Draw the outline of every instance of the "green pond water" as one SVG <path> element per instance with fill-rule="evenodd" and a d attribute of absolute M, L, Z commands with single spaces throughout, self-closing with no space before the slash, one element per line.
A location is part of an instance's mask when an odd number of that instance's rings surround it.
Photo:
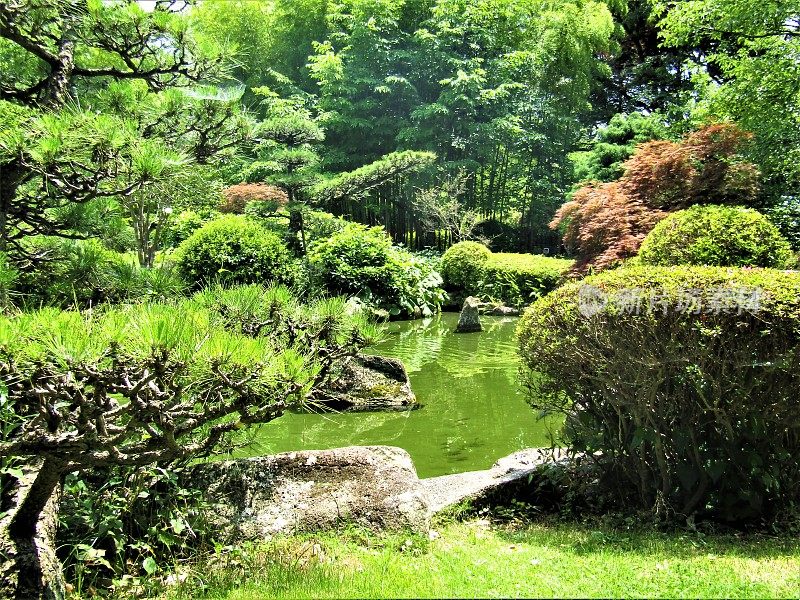
<path fill-rule="evenodd" d="M 408 370 L 412 386 L 420 404 L 419 408 L 400 412 L 292 413 L 260 428 L 249 454 L 267 454 L 294 450 L 323 449 L 353 445 L 392 445 L 408 450 L 421 478 L 488 468 L 499 458 L 523 448 L 549 445 L 554 422 L 542 421 L 526 403 L 519 383 L 515 336 L 516 318 L 483 317 L 484 332 L 469 334 L 453 334 L 459 314 L 444 313 L 428 319 L 387 324 L 386 340 L 368 351 L 372 353 L 401 359 Z"/>

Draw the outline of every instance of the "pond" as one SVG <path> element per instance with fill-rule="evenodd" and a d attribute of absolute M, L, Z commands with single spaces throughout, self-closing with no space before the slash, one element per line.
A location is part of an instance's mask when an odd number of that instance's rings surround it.
<path fill-rule="evenodd" d="M 459 314 L 444 313 L 428 319 L 387 324 L 386 339 L 368 352 L 401 359 L 408 370 L 412 386 L 420 405 L 417 409 L 398 412 L 289 414 L 259 429 L 255 443 L 249 450 L 249 454 L 268 454 L 293 450 L 322 449 L 353 445 L 390 445 L 404 448 L 411 456 L 421 478 L 488 468 L 499 458 L 523 448 L 549 445 L 555 421 L 539 420 L 536 414 L 526 403 L 519 383 L 515 336 L 516 318 L 483 317 L 484 332 L 469 334 L 453 334 Z"/>

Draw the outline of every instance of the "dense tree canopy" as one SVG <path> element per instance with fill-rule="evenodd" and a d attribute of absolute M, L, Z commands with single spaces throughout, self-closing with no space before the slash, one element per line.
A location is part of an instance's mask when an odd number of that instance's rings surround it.
<path fill-rule="evenodd" d="M 120 207 L 137 228 L 142 264 L 152 265 L 160 236 L 145 233 L 159 219 L 140 216 L 164 210 L 157 181 L 179 171 L 181 161 L 211 165 L 226 184 L 291 178 L 290 190 L 311 190 L 319 178 L 329 179 L 403 151 L 429 151 L 438 156 L 431 167 L 382 180 L 366 193 L 330 208 L 371 224 L 383 223 L 398 241 L 419 245 L 431 242 L 414 207 L 415 188 L 433 186 L 463 171 L 467 181 L 458 194 L 465 211 L 518 228 L 521 247 L 553 246 L 546 225 L 571 188 L 582 179 L 614 180 L 637 142 L 685 134 L 709 117 L 731 119 L 755 134 L 750 156 L 765 176 L 763 203 L 788 202 L 798 184 L 797 138 L 796 3 L 710 0 L 674 3 L 649 0 L 558 0 L 346 0 L 336 3 L 314 0 L 165 1 L 143 6 L 130 1 L 18 0 L 3 3 L 0 25 L 0 96 L 4 101 L 4 178 L 0 196 L 2 244 L 24 254 L 22 239 L 36 233 L 83 235 L 92 228 L 76 226 L 74 209 L 68 223 L 59 212 L 65 207 L 102 197 L 131 198 Z M 90 122 L 98 111 L 104 117 L 81 135 L 109 147 L 103 166 L 81 163 L 93 173 L 64 173 L 64 164 L 45 163 L 11 132 L 42 117 Z M 283 161 L 276 161 L 275 147 L 254 150 L 249 140 L 272 121 L 287 118 L 287 111 L 304 115 L 324 131 L 312 156 L 303 144 L 282 150 Z M 152 139 L 149 171 L 129 167 Z M 105 139 L 108 129 L 131 132 L 127 141 Z M 69 178 L 82 182 L 80 192 L 61 185 Z M 51 149 L 55 159 L 69 157 L 71 150 Z M 260 159 L 263 173 L 254 176 L 251 159 Z M 112 116 L 126 122 L 111 126 Z M 48 180 L 46 189 L 32 181 Z"/>
<path fill-rule="evenodd" d="M 213 18 L 222 10 L 212 2 L 201 3 L 195 12 L 198 23 L 214 22 L 203 31 L 219 44 L 233 40 L 242 50 L 235 73 L 250 86 L 256 81 L 276 93 L 297 98 L 316 115 L 326 134 L 320 157 L 325 171 L 353 170 L 399 150 L 433 151 L 438 157 L 437 168 L 445 178 L 461 170 L 472 176 L 463 193 L 465 205 L 487 216 L 502 218 L 540 233 L 573 180 L 568 155 L 580 142 L 591 112 L 590 95 L 597 82 L 611 74 L 603 57 L 612 52 L 613 17 L 605 3 L 581 1 L 550 4 L 535 0 L 465 2 L 456 0 L 351 0 L 325 5 L 307 1 L 288 11 L 282 2 L 261 3 L 231 2 L 231 21 L 221 25 Z M 411 186 L 400 179 L 374 189 L 359 215 L 362 220 L 384 222 L 396 236 L 415 227 Z M 299 52 L 306 47 L 314 47 L 305 68 L 300 68 Z M 308 16 L 322 11 L 325 16 L 310 27 Z"/>
<path fill-rule="evenodd" d="M 710 48 L 705 60 L 713 73 L 719 73 L 718 77 L 707 79 L 702 88 L 710 112 L 736 120 L 744 128 L 755 133 L 754 157 L 765 173 L 769 200 L 774 200 L 784 195 L 796 196 L 800 185 L 800 131 L 798 124 L 800 116 L 800 4 L 797 0 L 693 0 L 689 2 L 658 2 L 657 6 L 662 16 L 662 38 L 671 48 L 685 43 L 704 44 Z"/>
<path fill-rule="evenodd" d="M 573 153 L 572 158 L 575 168 L 575 179 L 580 182 L 585 181 L 595 181 L 609 182 L 620 178 L 624 172 L 622 165 L 634 152 L 638 144 L 665 137 L 667 130 L 658 115 L 645 116 L 639 113 L 624 114 L 620 113 L 613 116 L 608 124 L 598 130 L 591 150 Z"/>
<path fill-rule="evenodd" d="M 191 36 L 179 2 L 159 2 L 148 12 L 134 2 L 83 2 L 76 0 L 23 0 L 0 4 L 0 64 L 6 65 L 0 76 L 0 170 L 0 249 L 34 261 L 43 259 L 24 242 L 35 234 L 83 238 L 88 232 L 75 221 L 81 211 L 75 208 L 106 198 L 118 199 L 135 223 L 154 222 L 141 213 L 158 213 L 162 206 L 147 198 L 147 187 L 173 178 L 190 159 L 203 164 L 220 151 L 236 145 L 245 136 L 236 97 L 219 98 L 216 93 L 190 92 L 179 89 L 209 77 L 222 67 L 222 56 L 208 44 L 200 44 Z M 150 236 L 139 236 L 142 264 L 152 263 Z"/>

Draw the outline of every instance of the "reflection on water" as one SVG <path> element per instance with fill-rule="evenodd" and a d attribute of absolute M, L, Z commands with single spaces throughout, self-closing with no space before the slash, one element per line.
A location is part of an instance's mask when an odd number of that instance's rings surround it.
<path fill-rule="evenodd" d="M 554 422 L 540 421 L 526 403 L 517 381 L 518 362 L 514 332 L 516 319 L 483 317 L 484 331 L 480 333 L 452 334 L 459 315 L 446 313 L 429 319 L 388 324 L 385 340 L 369 352 L 401 359 L 409 371 L 412 387 L 422 407 L 418 410 L 404 412 L 362 413 L 289 414 L 261 428 L 250 452 L 259 454 L 306 449 L 320 449 L 352 445 L 392 445 L 402 447 L 410 453 L 421 478 L 490 467 L 495 460 L 522 448 L 549 445 Z"/>

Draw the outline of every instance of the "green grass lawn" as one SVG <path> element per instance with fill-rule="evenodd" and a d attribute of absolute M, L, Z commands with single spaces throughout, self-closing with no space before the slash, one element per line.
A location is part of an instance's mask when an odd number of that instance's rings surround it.
<path fill-rule="evenodd" d="M 234 600 L 273 598 L 465 597 L 800 597 L 800 540 L 646 532 L 625 532 L 566 524 L 501 527 L 477 520 L 442 525 L 435 540 L 362 534 L 351 531 L 342 534 L 280 539 L 224 560 L 212 561 L 188 572 L 185 583 L 170 590 L 163 598 L 214 598 Z"/>

